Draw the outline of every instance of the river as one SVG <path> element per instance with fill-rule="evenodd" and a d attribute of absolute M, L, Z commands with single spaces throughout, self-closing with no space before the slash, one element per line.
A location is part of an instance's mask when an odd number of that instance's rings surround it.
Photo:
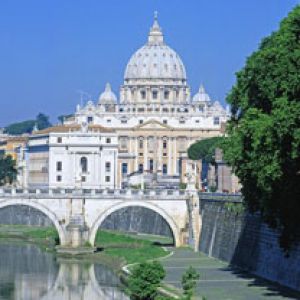
<path fill-rule="evenodd" d="M 54 253 L 45 251 L 36 245 L 4 241 L 0 241 L 0 300 L 98 300 L 130 300 L 121 290 L 121 284 L 118 278 L 111 269 L 104 265 L 80 262 L 68 259 L 62 259 L 57 257 Z"/>

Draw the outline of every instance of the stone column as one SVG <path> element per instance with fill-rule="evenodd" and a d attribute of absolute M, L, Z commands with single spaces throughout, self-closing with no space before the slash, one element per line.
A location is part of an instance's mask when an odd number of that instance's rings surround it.
<path fill-rule="evenodd" d="M 143 153 L 144 157 L 144 170 L 147 169 L 148 169 L 148 158 L 147 143 L 147 137 L 144 137 L 143 143 L 144 143 Z"/>
<path fill-rule="evenodd" d="M 173 154 L 174 154 L 173 159 L 173 165 L 174 175 L 177 175 L 177 140 L 175 136 L 173 143 L 174 141 L 174 145 L 173 149 L 174 147 Z"/>
<path fill-rule="evenodd" d="M 135 153 L 134 151 L 135 155 L 135 170 L 133 171 L 137 171 L 138 169 L 138 138 L 136 137 L 134 138 L 135 142 Z"/>
<path fill-rule="evenodd" d="M 172 171 L 171 168 L 173 152 L 172 149 L 172 137 L 170 137 L 170 139 L 169 137 L 167 141 L 168 145 L 168 174 L 171 175 L 172 175 Z"/>

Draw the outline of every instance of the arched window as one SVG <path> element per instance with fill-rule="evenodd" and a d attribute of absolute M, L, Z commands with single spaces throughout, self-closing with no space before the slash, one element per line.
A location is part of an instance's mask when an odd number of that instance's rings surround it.
<path fill-rule="evenodd" d="M 83 173 L 87 172 L 88 168 L 88 162 L 86 157 L 81 157 L 80 162 L 81 170 Z"/>

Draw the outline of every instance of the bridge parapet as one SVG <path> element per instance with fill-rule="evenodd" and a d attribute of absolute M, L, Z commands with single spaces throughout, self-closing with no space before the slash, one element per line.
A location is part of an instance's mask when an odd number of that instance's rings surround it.
<path fill-rule="evenodd" d="M 46 189 L 4 188 L 0 188 L 0 197 L 5 198 L 15 197 L 28 198 L 59 198 L 74 199 L 78 198 L 80 199 L 84 198 L 107 199 L 132 200 L 133 198 L 136 200 L 148 200 L 160 198 L 158 199 L 163 200 L 187 200 L 189 196 L 188 192 L 184 190 L 152 189 L 154 190 L 118 189 L 113 190 L 111 189 Z"/>

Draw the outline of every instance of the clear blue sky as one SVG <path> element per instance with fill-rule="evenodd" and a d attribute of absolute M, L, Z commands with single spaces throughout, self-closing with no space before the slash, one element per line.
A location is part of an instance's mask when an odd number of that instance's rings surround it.
<path fill-rule="evenodd" d="M 126 63 L 135 50 L 144 44 L 153 19 L 153 13 L 156 9 L 159 13 L 159 21 L 164 33 L 166 42 L 179 53 L 187 69 L 188 81 L 194 93 L 202 81 L 213 99 L 217 99 L 224 103 L 226 95 L 235 81 L 234 73 L 244 65 L 245 60 L 257 47 L 262 38 L 277 29 L 280 21 L 300 1 L 292 0 L 132 0 L 112 0 L 108 1 L 96 0 L 42 0 L 3 0 L 0 4 L 0 101 L 1 105 L 0 127 L 12 122 L 35 117 L 39 111 L 50 115 L 52 121 L 56 123 L 56 117 L 61 114 L 74 112 L 76 104 L 80 102 L 79 90 L 87 91 L 95 101 L 107 81 L 111 82 L 113 89 L 117 94 L 122 83 Z"/>

